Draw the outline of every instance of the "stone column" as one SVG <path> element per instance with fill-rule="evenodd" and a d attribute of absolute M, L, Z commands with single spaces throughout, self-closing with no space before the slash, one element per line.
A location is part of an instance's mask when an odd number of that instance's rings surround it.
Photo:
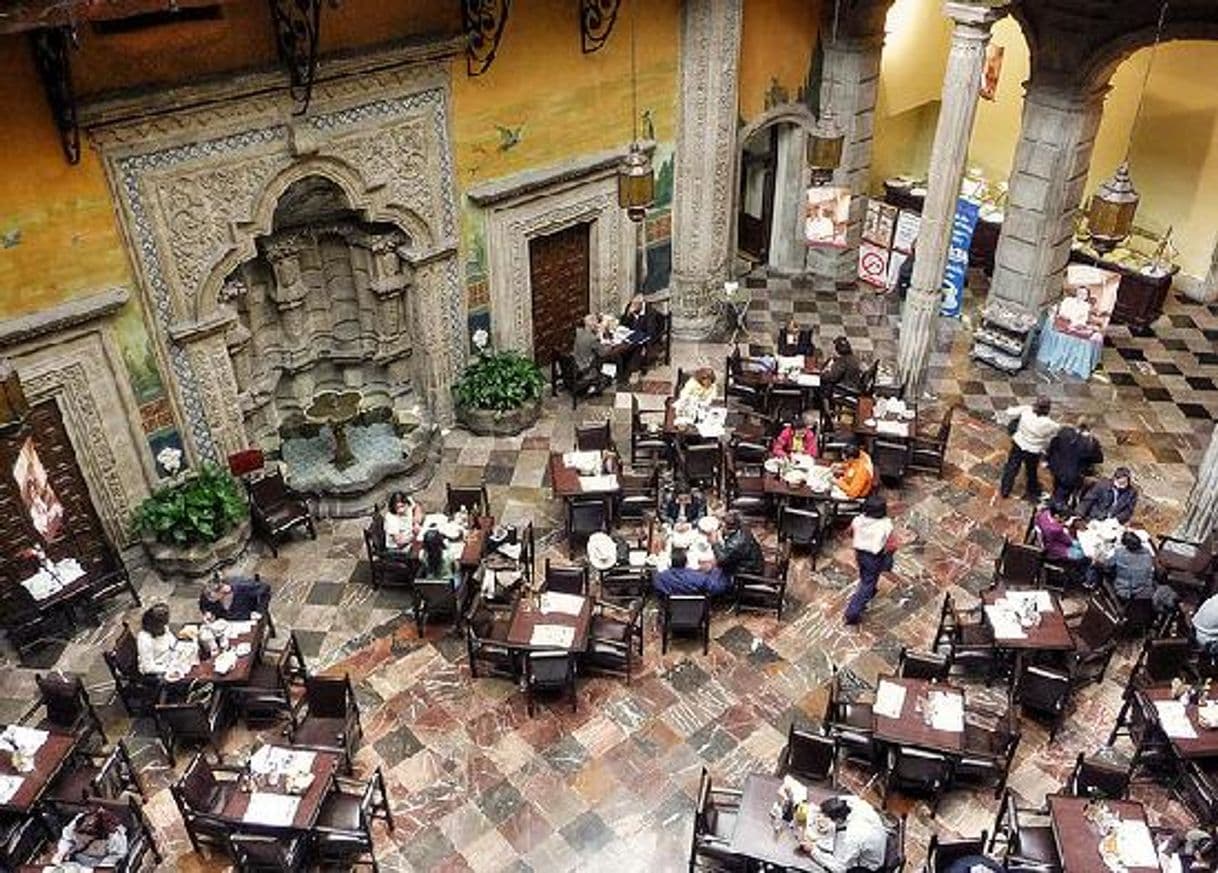
<path fill-rule="evenodd" d="M 1020 138 L 1015 155 L 1006 213 L 998 246 L 990 295 L 1033 311 L 1060 295 L 1062 283 L 1103 109 L 1107 86 L 1086 93 L 1077 86 L 1038 82 L 1035 74 L 1026 89 Z"/>
<path fill-rule="evenodd" d="M 803 220 L 806 179 L 806 134 L 803 127 L 787 124 L 778 127 L 775 185 L 768 260 L 771 271 L 788 275 L 804 273 L 807 250 L 804 240 Z"/>
<path fill-rule="evenodd" d="M 670 279 L 675 334 L 691 338 L 704 338 L 714 325 L 710 308 L 715 288 L 720 287 L 729 275 L 733 196 L 731 192 L 738 113 L 737 89 L 743 0 L 687 0 L 681 4 L 680 81 L 681 92 L 674 172 L 673 215 L 673 267 Z"/>
<path fill-rule="evenodd" d="M 1196 481 L 1189 495 L 1184 516 L 1175 532 L 1176 536 L 1191 542 L 1202 542 L 1218 527 L 1218 427 L 1215 427 L 1207 449 L 1199 466 Z"/>
<path fill-rule="evenodd" d="M 989 2 L 968 3 L 950 0 L 944 4 L 944 12 L 954 23 L 935 137 L 930 160 L 928 190 L 923 209 L 914 272 L 901 319 L 897 366 L 908 396 L 917 398 L 921 393 L 936 330 L 952 224 L 965 167 L 974 120 L 985 55 L 993 24 L 1006 14 L 1006 5 Z"/>
<path fill-rule="evenodd" d="M 820 98 L 821 106 L 832 106 L 846 135 L 841 166 L 834 172 L 832 185 L 850 188 L 853 194 L 847 236 L 847 249 L 840 250 L 817 247 L 807 250 L 807 269 L 814 277 L 836 283 L 853 284 L 857 278 L 857 254 L 866 202 L 862 196 L 868 192 L 873 146 L 874 119 L 883 42 L 883 19 L 881 15 L 876 32 L 861 36 L 841 36 L 839 23 L 839 36 L 835 44 L 827 28 L 821 37 L 824 59 Z M 826 6 L 832 15 L 832 3 Z"/>

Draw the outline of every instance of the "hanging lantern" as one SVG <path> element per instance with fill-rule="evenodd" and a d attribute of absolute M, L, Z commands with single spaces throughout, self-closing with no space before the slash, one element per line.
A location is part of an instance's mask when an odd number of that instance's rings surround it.
<path fill-rule="evenodd" d="M 819 181 L 832 174 L 841 164 L 845 135 L 831 106 L 825 106 L 809 135 L 807 142 L 807 163 L 813 173 L 814 181 Z"/>
<path fill-rule="evenodd" d="M 29 411 L 29 406 L 16 369 L 8 359 L 0 359 L 0 432 L 11 430 L 20 427 Z"/>
<path fill-rule="evenodd" d="M 637 142 L 632 142 L 628 153 L 619 165 L 617 173 L 618 203 L 621 208 L 626 210 L 628 218 L 634 222 L 640 222 L 645 218 L 647 209 L 652 206 L 654 199 L 655 180 L 650 158 L 641 151 Z"/>
<path fill-rule="evenodd" d="M 1088 228 L 1092 246 L 1099 253 L 1109 252 L 1129 236 L 1140 198 L 1132 183 L 1127 162 L 1123 162 L 1116 170 L 1111 178 L 1102 184 L 1091 199 L 1088 212 Z"/>

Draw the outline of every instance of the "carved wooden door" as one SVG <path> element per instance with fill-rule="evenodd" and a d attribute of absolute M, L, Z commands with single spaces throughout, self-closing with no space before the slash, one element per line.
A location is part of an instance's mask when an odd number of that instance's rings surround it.
<path fill-rule="evenodd" d="M 589 311 L 589 280 L 590 224 L 581 223 L 549 235 L 535 238 L 529 241 L 530 275 L 532 290 L 533 349 L 535 361 L 544 366 L 560 353 L 572 350 L 575 328 Z"/>
<path fill-rule="evenodd" d="M 5 582 L 15 582 L 25 575 L 25 562 L 17 559 L 18 553 L 27 547 L 41 545 L 50 558 L 76 557 L 87 567 L 100 550 L 107 548 L 105 536 L 57 403 L 52 399 L 33 405 L 22 427 L 0 437 L 0 540 L 5 543 L 4 565 L 0 575 Z"/>
<path fill-rule="evenodd" d="M 742 153 L 742 163 L 740 176 L 737 245 L 739 251 L 753 260 L 764 262 L 768 259 L 768 251 L 772 226 L 777 166 L 777 126 L 773 126 L 763 133 L 764 143 L 755 146 L 753 138 Z"/>

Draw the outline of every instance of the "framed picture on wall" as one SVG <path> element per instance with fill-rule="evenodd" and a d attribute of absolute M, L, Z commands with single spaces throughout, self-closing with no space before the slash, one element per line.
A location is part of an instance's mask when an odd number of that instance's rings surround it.
<path fill-rule="evenodd" d="M 13 473 L 23 503 L 35 529 L 48 544 L 64 536 L 65 515 L 64 508 L 51 485 L 45 468 L 37 452 L 34 441 L 32 437 L 25 440 L 14 464 Z"/>
<path fill-rule="evenodd" d="M 996 100 L 996 93 L 1000 78 L 1005 50 L 1003 46 L 990 42 L 987 46 L 979 94 L 981 98 L 992 101 Z"/>
<path fill-rule="evenodd" d="M 808 188 L 805 224 L 805 233 L 807 245 L 843 249 L 847 247 L 847 231 L 849 216 L 851 193 L 849 188 L 826 186 L 817 186 Z"/>
<path fill-rule="evenodd" d="M 873 198 L 868 200 L 862 231 L 862 239 L 875 245 L 885 248 L 891 247 L 894 235 L 899 210 L 895 207 L 882 201 Z"/>

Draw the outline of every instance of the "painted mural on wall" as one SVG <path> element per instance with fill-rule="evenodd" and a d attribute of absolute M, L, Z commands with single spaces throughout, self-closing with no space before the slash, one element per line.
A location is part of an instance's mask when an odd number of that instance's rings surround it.
<path fill-rule="evenodd" d="M 127 305 L 113 325 L 133 393 L 138 405 L 141 428 L 146 437 L 158 476 L 165 479 L 176 471 L 164 467 L 165 450 L 178 451 L 184 462 L 183 440 L 174 420 L 172 408 L 149 335 L 140 314 L 138 306 L 133 302 Z"/>

